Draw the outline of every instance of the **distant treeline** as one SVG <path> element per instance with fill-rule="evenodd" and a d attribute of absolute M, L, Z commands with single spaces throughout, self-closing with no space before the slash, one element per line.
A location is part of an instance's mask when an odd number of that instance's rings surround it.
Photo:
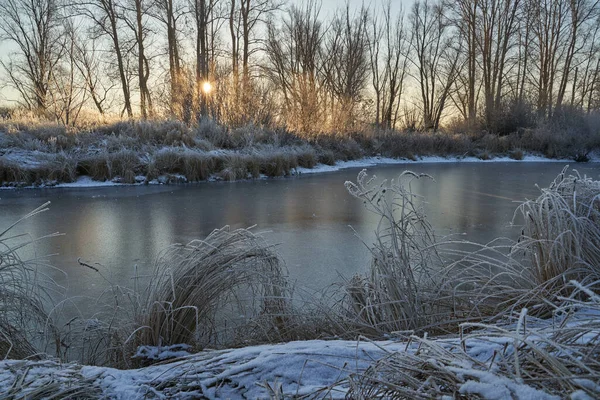
<path fill-rule="evenodd" d="M 285 128 L 302 133 L 351 132 L 370 126 L 385 129 L 437 130 L 441 123 L 462 130 L 485 130 L 503 135 L 549 122 L 571 121 L 576 113 L 588 133 L 597 133 L 583 117 L 600 108 L 600 0 L 417 0 L 406 11 L 389 2 L 352 10 L 348 4 L 326 19 L 319 3 L 309 0 L 299 6 L 275 0 L 1 0 L 0 5 L 0 37 L 7 52 L 0 60 L 4 83 L 21 107 L 67 125 L 75 125 L 89 112 L 141 118 L 172 117 L 191 123 L 205 116 L 232 127 L 248 124 Z"/>

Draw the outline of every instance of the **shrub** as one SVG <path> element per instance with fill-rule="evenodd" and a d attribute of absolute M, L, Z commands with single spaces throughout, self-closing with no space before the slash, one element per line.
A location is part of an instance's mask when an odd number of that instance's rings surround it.
<path fill-rule="evenodd" d="M 331 151 L 327 150 L 323 150 L 318 153 L 318 161 L 319 163 L 332 166 L 333 165 L 335 165 L 336 159 L 335 154 Z"/>
<path fill-rule="evenodd" d="M 196 128 L 196 132 L 197 136 L 208 141 L 214 146 L 218 148 L 235 148 L 235 144 L 233 142 L 229 133 L 225 127 L 221 125 L 219 125 L 211 119 L 202 119 Z"/>
<path fill-rule="evenodd" d="M 298 162 L 295 154 L 291 152 L 278 152 L 262 156 L 261 170 L 266 176 L 273 177 L 285 176 L 290 174 L 291 170 L 298 167 Z"/>
<path fill-rule="evenodd" d="M 480 160 L 489 160 L 491 159 L 491 155 L 486 151 L 482 151 L 484 152 L 480 152 L 477 156 Z"/>
<path fill-rule="evenodd" d="M 339 135 L 331 135 L 321 134 L 315 137 L 315 142 L 317 149 L 321 149 L 321 151 L 331 151 L 334 155 L 335 159 L 339 159 L 345 161 L 357 159 L 363 157 L 363 151 L 357 142 L 353 139 L 351 137 Z"/>
<path fill-rule="evenodd" d="M 92 155 L 84 156 L 77 165 L 78 172 L 82 175 L 89 175 L 92 179 L 102 181 L 110 180 L 114 178 L 120 178 L 125 183 L 134 183 L 136 174 L 142 172 L 142 164 L 140 159 L 134 151 L 123 149 L 114 153 L 102 151 Z"/>
<path fill-rule="evenodd" d="M 537 117 L 533 105 L 527 101 L 521 101 L 517 99 L 511 101 L 501 103 L 500 107 L 491 118 L 491 119 L 486 122 L 487 128 L 492 132 L 501 136 L 503 136 L 519 132 L 525 129 L 535 128 L 537 121 Z"/>
<path fill-rule="evenodd" d="M 17 183 L 29 183 L 30 179 L 27 173 L 21 166 L 14 162 L 0 158 L 0 184 L 5 185 Z"/>

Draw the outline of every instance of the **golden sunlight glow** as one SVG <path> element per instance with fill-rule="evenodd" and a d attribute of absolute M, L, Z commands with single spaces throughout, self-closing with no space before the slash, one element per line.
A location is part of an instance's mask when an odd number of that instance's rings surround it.
<path fill-rule="evenodd" d="M 208 81 L 204 81 L 202 85 L 202 90 L 205 94 L 209 94 L 212 90 L 212 84 Z"/>

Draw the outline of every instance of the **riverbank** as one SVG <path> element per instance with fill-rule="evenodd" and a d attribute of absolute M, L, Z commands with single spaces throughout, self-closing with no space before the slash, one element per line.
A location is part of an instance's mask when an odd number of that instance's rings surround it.
<path fill-rule="evenodd" d="M 205 398 L 209 399 L 234 398 L 379 398 L 396 395 L 408 398 L 460 398 L 550 400 L 565 398 L 576 400 L 593 399 L 600 395 L 598 377 L 600 364 L 595 356 L 600 342 L 600 302 L 596 295 L 581 301 L 570 298 L 554 310 L 553 318 L 544 320 L 530 317 L 525 309 L 513 322 L 495 325 L 478 325 L 474 331 L 465 323 L 460 335 L 432 338 L 407 335 L 394 340 L 380 341 L 312 340 L 221 350 L 207 350 L 194 354 L 171 351 L 170 347 L 146 349 L 138 355 L 149 355 L 156 364 L 142 368 L 126 370 L 61 362 L 57 360 L 0 360 L 0 392 L 9 398 L 83 397 L 88 399 L 105 398 L 129 400 L 151 398 L 161 399 Z"/>
<path fill-rule="evenodd" d="M 232 181 L 265 177 L 289 176 L 299 173 L 323 172 L 352 167 L 363 167 L 381 163 L 501 161 L 516 160 L 520 161 L 553 159 L 570 162 L 579 162 L 597 159 L 594 155 L 600 148 L 600 139 L 595 136 L 566 135 L 535 130 L 524 131 L 504 136 L 481 133 L 371 131 L 340 135 L 300 135 L 284 130 L 271 130 L 249 126 L 233 129 L 218 125 L 210 121 L 204 121 L 196 126 L 189 126 L 177 121 L 122 121 L 112 124 L 102 124 L 76 129 L 42 122 L 35 123 L 6 120 L 0 122 L 0 187 L 51 187 L 63 184 L 91 185 L 90 180 L 102 184 L 162 184 L 218 180 Z"/>
<path fill-rule="evenodd" d="M 337 161 L 331 165 L 318 163 L 310 167 L 297 166 L 289 170 L 286 176 L 295 176 L 306 174 L 328 173 L 351 168 L 364 168 L 379 165 L 406 165 L 408 169 L 413 165 L 423 163 L 477 163 L 516 162 L 522 163 L 533 162 L 548 162 L 568 164 L 576 162 L 571 159 L 550 159 L 542 156 L 531 154 L 524 154 L 519 160 L 508 156 L 498 156 L 483 160 L 476 157 L 452 157 L 426 156 L 413 159 L 398 159 L 378 156 L 361 158 L 356 160 L 344 161 Z M 25 181 L 17 182 L 4 182 L 0 189 L 12 189 L 21 188 L 25 189 L 44 188 L 76 188 L 133 185 L 149 185 L 180 184 L 194 182 L 183 173 L 165 173 L 152 178 L 145 175 L 136 175 L 133 182 L 125 182 L 119 175 L 110 180 L 96 180 L 88 175 L 76 175 L 73 181 L 63 182 L 56 180 L 37 181 L 34 185 L 26 185 Z M 253 175 L 249 173 L 245 177 L 228 175 L 222 172 L 212 174 L 206 177 L 205 181 L 236 181 L 248 179 L 265 179 L 279 175 L 268 176 L 264 174 Z M 600 156 L 592 153 L 587 162 L 592 163 L 600 163 Z M 220 157 L 240 157 L 235 153 L 221 152 Z M 18 158 L 13 158 L 7 158 L 19 164 Z M 23 161 L 23 165 L 27 165 L 28 161 Z"/>

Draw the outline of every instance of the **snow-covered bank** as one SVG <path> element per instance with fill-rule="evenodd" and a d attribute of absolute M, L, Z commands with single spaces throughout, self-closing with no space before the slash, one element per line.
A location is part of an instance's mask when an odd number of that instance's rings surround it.
<path fill-rule="evenodd" d="M 474 157 L 452 157 L 430 156 L 420 157 L 416 160 L 391 158 L 377 156 L 348 161 L 338 161 L 334 165 L 318 164 L 312 168 L 298 167 L 291 171 L 291 175 L 326 173 L 345 169 L 373 167 L 379 165 L 412 165 L 424 163 L 486 163 L 507 162 L 516 163 L 539 162 L 564 163 L 573 163 L 573 160 L 561 159 L 551 159 L 535 155 L 527 154 L 520 160 L 516 160 L 507 156 L 497 157 L 485 160 Z M 183 174 L 168 174 L 160 176 L 156 179 L 148 180 L 144 175 L 135 176 L 136 183 L 129 184 L 121 182 L 120 178 L 104 181 L 97 181 L 88 176 L 80 176 L 73 182 L 60 183 L 56 182 L 50 182 L 37 186 L 24 186 L 18 187 L 27 189 L 44 188 L 81 188 L 154 184 L 185 183 L 189 181 Z M 588 162 L 595 163 L 600 163 L 600 155 L 594 155 Z M 213 174 L 207 181 L 218 181 L 223 180 L 220 176 Z M 14 189 L 18 186 L 0 186 L 0 189 Z M 261 175 L 259 179 L 267 179 L 266 175 Z"/>
<path fill-rule="evenodd" d="M 488 160 L 484 160 L 474 157 L 452 157 L 430 156 L 420 157 L 416 160 L 402 159 L 398 159 L 383 157 L 368 157 L 357 160 L 347 161 L 338 161 L 334 166 L 319 164 L 312 169 L 304 168 L 297 168 L 298 172 L 304 174 L 330 172 L 352 168 L 362 168 L 380 165 L 411 165 L 425 163 L 476 163 L 513 162 L 517 163 L 521 162 L 543 162 L 566 163 L 572 163 L 572 160 L 558 159 L 551 159 L 534 155 L 525 155 L 522 160 L 516 160 L 506 156 L 493 158 Z M 593 158 L 588 162 L 600 162 L 600 158 Z"/>
<path fill-rule="evenodd" d="M 537 321 L 533 319 L 524 331 L 520 325 L 493 328 L 464 336 L 432 340 L 414 337 L 400 341 L 374 341 L 312 340 L 225 350 L 208 350 L 169 362 L 138 369 L 127 370 L 45 361 L 5 360 L 0 362 L 0 393 L 16 394 L 26 397 L 30 394 L 61 395 L 80 390 L 93 398 L 129 399 L 160 398 L 265 398 L 278 396 L 307 396 L 311 398 L 344 398 L 350 390 L 356 391 L 364 377 L 373 373 L 373 368 L 377 363 L 397 361 L 399 369 L 403 361 L 420 361 L 423 365 L 413 370 L 409 368 L 398 379 L 414 379 L 407 386 L 421 384 L 423 398 L 433 393 L 461 395 L 470 398 L 499 399 L 558 399 L 564 396 L 573 399 L 591 399 L 600 394 L 600 387 L 595 376 L 578 379 L 571 391 L 557 396 L 550 383 L 553 379 L 549 374 L 547 383 L 529 379 L 527 365 L 520 365 L 522 377 L 512 375 L 505 369 L 514 363 L 514 345 L 520 353 L 539 346 L 538 352 L 545 352 L 558 331 L 552 321 Z M 589 316 L 579 321 L 562 324 L 564 330 L 589 327 L 577 341 L 578 346 L 592 346 L 598 343 L 599 327 Z M 436 387 L 436 370 L 444 370 L 450 375 L 443 378 L 455 380 L 456 388 Z M 558 352 L 555 359 L 571 356 Z M 386 375 L 380 375 L 382 382 L 386 379 Z"/>

